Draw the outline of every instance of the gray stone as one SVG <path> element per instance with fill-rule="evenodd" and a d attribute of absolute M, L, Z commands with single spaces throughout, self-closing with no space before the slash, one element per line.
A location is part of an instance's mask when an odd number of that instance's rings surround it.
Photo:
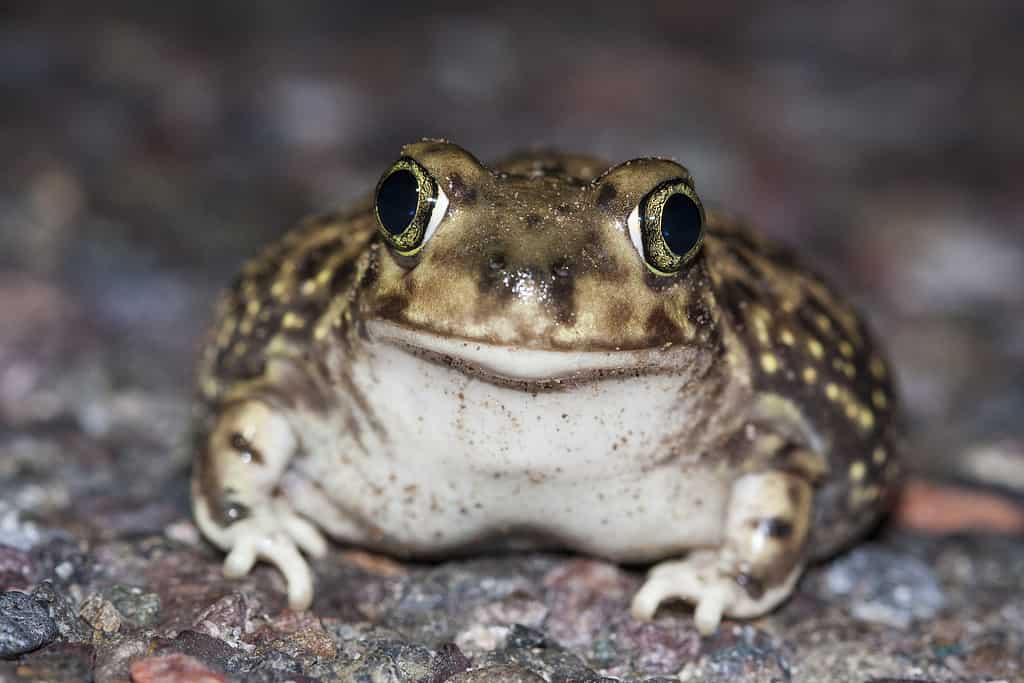
<path fill-rule="evenodd" d="M 867 545 L 858 548 L 831 564 L 824 576 L 824 590 L 834 596 L 841 596 L 849 599 L 851 614 L 859 620 L 906 628 L 915 620 L 933 618 L 945 604 L 945 597 L 935 574 L 929 566 L 913 556 L 876 545 Z"/>
<path fill-rule="evenodd" d="M 57 625 L 49 615 L 45 605 L 39 603 L 26 593 L 11 591 L 0 595 L 0 657 L 9 658 L 33 651 L 53 641 L 58 635 Z"/>

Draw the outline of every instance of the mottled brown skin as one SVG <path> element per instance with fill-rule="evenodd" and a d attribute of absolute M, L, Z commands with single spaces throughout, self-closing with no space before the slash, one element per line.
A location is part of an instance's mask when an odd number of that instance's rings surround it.
<path fill-rule="evenodd" d="M 732 403 L 706 456 L 737 472 L 772 472 L 763 489 L 770 498 L 761 517 L 742 521 L 772 549 L 744 561 L 736 578 L 753 596 L 785 575 L 798 557 L 821 557 L 848 543 L 877 520 L 899 477 L 897 404 L 888 367 L 861 317 L 828 285 L 782 249 L 766 243 L 721 213 L 709 212 L 704 247 L 696 259 L 675 276 L 651 273 L 624 232 L 624 219 L 645 193 L 665 179 L 690 177 L 686 169 L 668 160 L 643 159 L 612 167 L 597 159 L 553 153 L 523 154 L 488 169 L 459 147 L 441 141 L 423 141 L 403 149 L 435 177 L 451 202 L 443 229 L 415 256 L 400 256 L 382 242 L 369 199 L 350 212 L 309 219 L 245 266 L 219 305 L 217 325 L 201 362 L 196 410 L 197 487 L 207 501 L 216 501 L 214 516 L 225 525 L 246 515 L 206 453 L 218 416 L 236 402 L 253 397 L 293 410 L 332 411 L 331 387 L 344 386 L 346 364 L 359 355 L 365 320 L 384 320 L 443 336 L 526 348 L 568 350 L 696 349 L 707 366 L 708 405 L 721 414 L 720 400 Z M 799 510 L 814 508 L 810 521 L 800 520 Z M 723 379 L 736 390 L 722 394 Z"/>

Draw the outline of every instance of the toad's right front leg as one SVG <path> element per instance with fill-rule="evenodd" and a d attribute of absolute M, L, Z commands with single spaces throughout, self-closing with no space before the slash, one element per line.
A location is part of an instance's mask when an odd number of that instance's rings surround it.
<path fill-rule="evenodd" d="M 326 553 L 327 544 L 319 530 L 308 520 L 298 515 L 284 498 L 278 494 L 278 486 L 297 445 L 297 439 L 286 418 L 262 401 L 249 400 L 229 405 L 217 419 L 207 438 L 195 467 L 192 482 L 192 498 L 195 517 L 202 532 L 214 543 L 228 552 L 224 565 L 224 575 L 234 578 L 246 575 L 260 558 L 276 566 L 287 580 L 289 607 L 300 610 L 310 607 L 313 594 L 313 575 L 302 553 L 318 558 Z"/>

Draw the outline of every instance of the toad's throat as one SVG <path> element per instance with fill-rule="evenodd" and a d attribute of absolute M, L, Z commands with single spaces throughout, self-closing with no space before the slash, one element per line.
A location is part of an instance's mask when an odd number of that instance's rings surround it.
<path fill-rule="evenodd" d="M 653 374 L 682 374 L 693 365 L 698 355 L 696 349 L 680 346 L 622 350 L 600 350 L 539 349 L 496 344 L 450 336 L 444 336 L 406 327 L 387 321 L 375 320 L 366 322 L 366 331 L 374 342 L 394 345 L 410 353 L 448 364 L 467 375 L 498 382 L 521 382 L 554 388 L 561 384 Z"/>

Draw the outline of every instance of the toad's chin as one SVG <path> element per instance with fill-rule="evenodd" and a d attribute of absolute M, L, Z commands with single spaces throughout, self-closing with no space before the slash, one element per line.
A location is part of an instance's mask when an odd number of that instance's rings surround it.
<path fill-rule="evenodd" d="M 366 322 L 366 330 L 373 343 L 393 345 L 409 353 L 449 365 L 465 374 L 493 381 L 544 383 L 576 382 L 643 374 L 685 373 L 694 363 L 698 354 L 695 349 L 681 346 L 623 350 L 600 350 L 542 349 L 519 347 L 451 336 L 443 336 L 432 332 L 405 327 L 389 321 L 372 320 Z"/>

